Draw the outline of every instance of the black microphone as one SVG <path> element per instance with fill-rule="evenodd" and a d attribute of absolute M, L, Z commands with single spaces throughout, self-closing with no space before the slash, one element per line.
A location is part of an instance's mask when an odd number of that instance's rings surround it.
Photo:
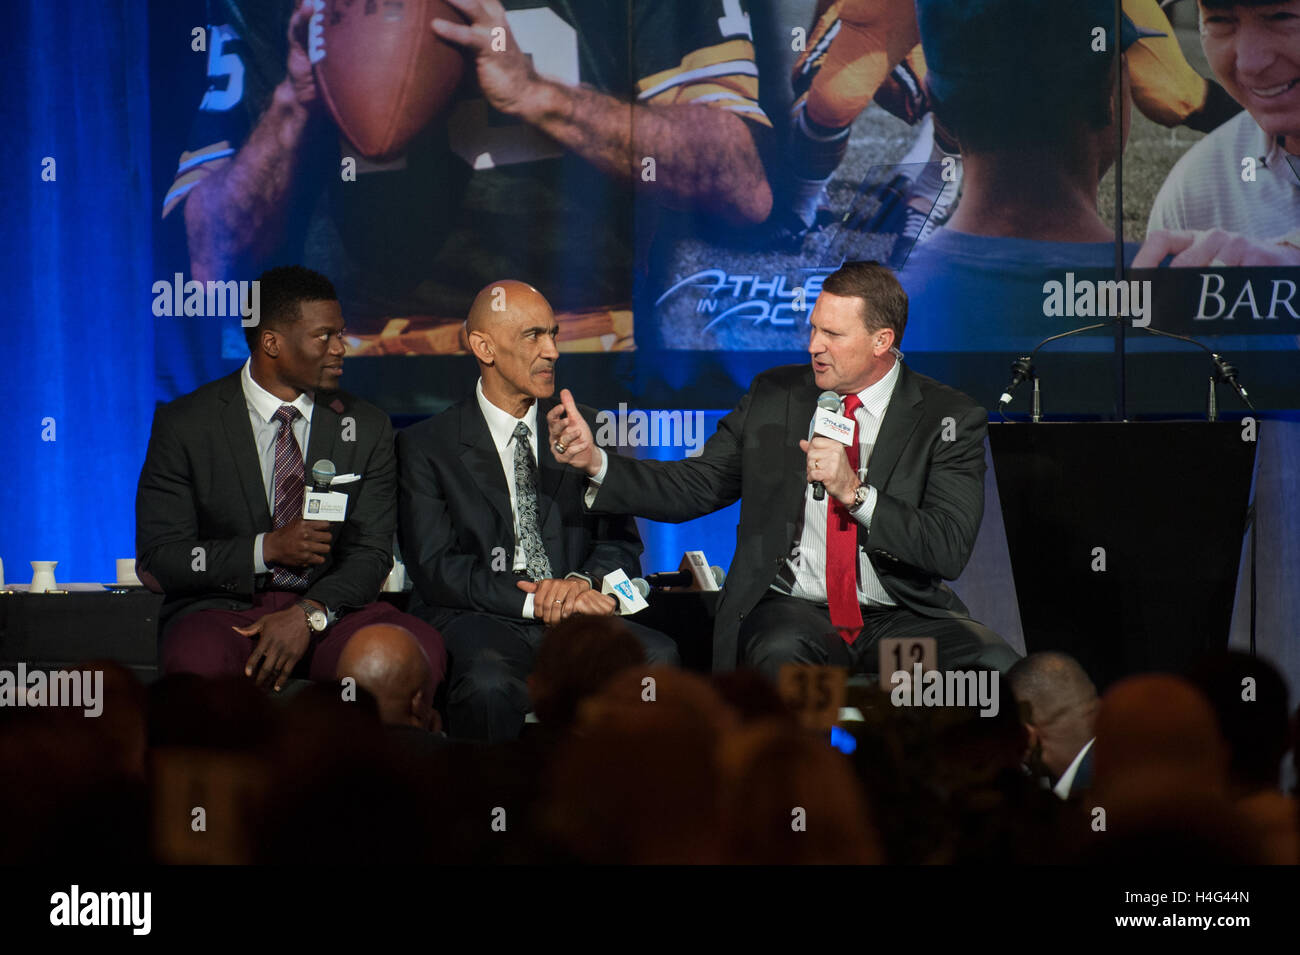
<path fill-rule="evenodd" d="M 1211 353 L 1211 358 L 1219 378 L 1231 385 L 1243 402 L 1253 411 L 1254 407 L 1249 398 L 1245 389 L 1239 382 L 1237 377 L 1238 373 L 1237 368 L 1217 353 Z"/>
<path fill-rule="evenodd" d="M 1170 338 L 1192 344 L 1201 349 L 1209 355 L 1215 370 L 1215 380 L 1229 383 L 1244 403 L 1251 411 L 1255 409 L 1246 391 L 1237 379 L 1238 371 L 1236 367 L 1225 359 L 1221 354 L 1214 352 L 1206 345 L 1194 338 L 1179 334 L 1163 331 L 1152 326 L 1136 326 L 1148 334 Z"/>
<path fill-rule="evenodd" d="M 656 588 L 690 586 L 694 584 L 695 580 L 694 574 L 689 570 L 677 570 L 679 571 L 664 572 L 648 574 L 644 579 L 649 586 Z M 717 584 L 721 587 L 725 579 L 725 571 L 719 565 L 712 565 L 710 570 Z"/>
<path fill-rule="evenodd" d="M 1039 351 L 1049 343 L 1084 332 L 1102 328 L 1113 324 L 1118 320 L 1112 318 L 1100 323 L 1095 323 L 1050 336 L 1039 342 L 1028 356 L 1023 356 L 1012 363 L 1013 377 L 1011 382 L 1000 396 L 997 410 L 1001 414 L 1011 400 L 1013 391 L 1026 379 L 1035 377 L 1033 361 Z M 1038 420 L 1036 408 L 1034 420 Z"/>
<path fill-rule="evenodd" d="M 840 396 L 835 392 L 828 390 L 821 393 L 817 401 L 817 408 L 838 413 L 841 403 Z M 825 488 L 823 482 L 817 481 L 813 483 L 815 501 L 822 501 L 825 497 Z M 815 435 L 816 413 L 810 421 L 807 441 L 811 441 Z"/>
<path fill-rule="evenodd" d="M 336 475 L 336 469 L 334 463 L 328 459 L 320 459 L 312 466 L 312 474 L 313 490 L 319 490 L 328 491 Z"/>
<path fill-rule="evenodd" d="M 1017 387 L 1034 373 L 1032 361 L 1032 356 L 1023 356 L 1012 362 L 1013 377 L 1011 381 L 1006 387 L 1000 397 L 998 409 L 1002 410 L 1010 403 L 1013 394 Z"/>

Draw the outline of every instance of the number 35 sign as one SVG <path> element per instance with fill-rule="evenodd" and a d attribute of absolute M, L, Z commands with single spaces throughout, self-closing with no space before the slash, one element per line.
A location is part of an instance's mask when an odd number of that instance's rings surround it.
<path fill-rule="evenodd" d="M 845 699 L 847 671 L 843 667 L 821 666 L 801 664 L 784 664 L 779 672 L 778 689 L 780 696 L 806 729 L 817 731 L 830 729 L 837 720 Z"/>

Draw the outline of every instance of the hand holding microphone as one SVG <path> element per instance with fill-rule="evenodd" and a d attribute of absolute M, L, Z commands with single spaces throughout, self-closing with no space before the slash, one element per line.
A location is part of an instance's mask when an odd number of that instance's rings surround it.
<path fill-rule="evenodd" d="M 814 486 L 814 500 L 823 501 L 828 490 L 834 498 L 847 506 L 851 503 L 858 484 L 857 474 L 851 466 L 845 448 L 853 439 L 855 423 L 852 419 L 840 414 L 841 397 L 829 389 L 819 396 L 815 413 L 810 423 L 808 439 L 800 441 L 800 449 L 806 453 L 806 480 Z"/>

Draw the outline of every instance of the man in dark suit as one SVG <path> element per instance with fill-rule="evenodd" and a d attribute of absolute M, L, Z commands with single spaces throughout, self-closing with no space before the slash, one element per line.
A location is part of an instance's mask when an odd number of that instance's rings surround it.
<path fill-rule="evenodd" d="M 1080 664 L 1066 653 L 1040 652 L 1027 655 L 1010 669 L 1007 678 L 1027 734 L 1026 768 L 1063 799 L 1085 792 L 1091 786 L 1096 722 L 1100 703 L 1095 686 Z"/>
<path fill-rule="evenodd" d="M 430 699 L 445 670 L 445 650 L 436 629 L 376 599 L 391 566 L 396 506 L 391 423 L 380 409 L 337 389 L 344 359 L 343 319 L 333 287 L 325 277 L 297 266 L 272 269 L 259 277 L 260 320 L 245 329 L 251 355 L 242 369 L 158 408 L 137 492 L 137 569 L 142 582 L 167 596 L 160 617 L 162 671 L 220 675 L 241 672 L 279 690 L 291 676 L 333 681 L 340 652 L 352 634 L 366 624 L 389 623 L 409 628 L 430 658 Z M 333 490 L 348 497 L 341 523 L 303 519 L 306 462 L 332 461 L 339 479 Z"/>
<path fill-rule="evenodd" d="M 582 476 L 556 462 L 538 427 L 538 416 L 553 408 L 557 323 L 546 298 L 525 282 L 501 281 L 485 287 L 476 297 L 466 322 L 467 340 L 482 373 L 475 395 L 398 434 L 400 544 L 416 592 L 410 609 L 439 628 L 447 641 L 451 667 L 447 697 L 448 733 L 457 737 L 495 741 L 516 738 L 530 706 L 526 683 L 545 627 L 575 614 L 614 614 L 618 601 L 599 592 L 602 577 L 620 568 L 630 577 L 639 573 L 640 538 L 632 517 L 593 516 L 584 512 Z M 653 663 L 678 663 L 677 649 L 668 637 L 628 619 L 627 623 Z M 594 423 L 593 411 L 573 409 Z"/>
<path fill-rule="evenodd" d="M 586 472 L 591 482 L 585 500 L 595 513 L 631 513 L 657 520 L 683 522 L 742 500 L 736 550 L 715 621 L 714 668 L 725 672 L 741 662 L 775 678 L 784 662 L 844 665 L 857 672 L 875 672 L 879 639 L 890 637 L 936 637 L 941 669 L 977 664 L 1004 670 L 1018 657 L 994 632 L 971 619 L 965 606 L 941 580 L 957 578 L 968 558 L 982 517 L 986 412 L 964 395 L 904 367 L 896 347 L 907 321 L 907 298 L 890 270 L 875 263 L 848 263 L 825 279 L 811 318 L 810 366 L 783 366 L 761 373 L 696 458 L 675 462 L 638 461 L 605 453 L 593 443 L 590 426 L 574 414 L 571 394 L 562 391 L 562 406 L 548 414 L 550 442 L 559 459 Z M 842 395 L 852 434 L 848 447 L 822 435 L 803 441 L 820 392 Z M 824 499 L 817 500 L 814 481 L 825 487 Z"/>

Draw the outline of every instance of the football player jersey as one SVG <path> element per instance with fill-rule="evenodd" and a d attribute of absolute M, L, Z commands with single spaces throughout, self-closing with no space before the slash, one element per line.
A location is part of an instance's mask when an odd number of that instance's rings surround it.
<path fill-rule="evenodd" d="M 630 347 L 634 236 L 633 187 L 602 174 L 533 127 L 494 111 L 477 92 L 471 66 L 462 94 L 393 161 L 375 164 L 357 157 L 356 181 L 341 179 L 341 158 L 356 154 L 327 119 L 330 140 L 306 150 L 299 171 L 306 212 L 293 216 L 277 261 L 298 261 L 334 280 L 350 330 L 360 336 L 358 353 L 381 351 L 438 353 L 459 350 L 459 324 L 478 290 L 495 279 L 518 278 L 534 284 L 548 297 L 561 321 L 561 348 Z M 571 85 L 584 84 L 626 101 L 659 104 L 694 102 L 735 113 L 751 122 L 769 124 L 757 102 L 757 73 L 747 15 L 739 0 L 504 0 L 511 32 L 538 72 Z M 286 76 L 287 24 L 294 0 L 209 0 L 209 84 L 162 212 L 169 215 L 203 177 L 234 156 L 266 108 L 275 87 Z"/>

